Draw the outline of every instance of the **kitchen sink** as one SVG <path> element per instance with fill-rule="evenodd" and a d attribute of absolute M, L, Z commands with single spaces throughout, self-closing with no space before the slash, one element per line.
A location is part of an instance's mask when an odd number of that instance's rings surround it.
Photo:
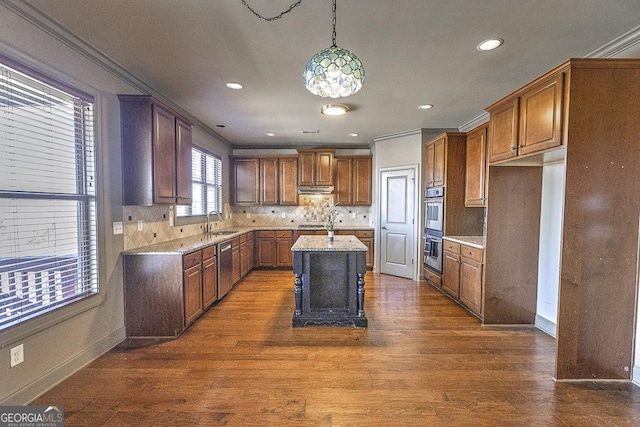
<path fill-rule="evenodd" d="M 221 231 L 213 232 L 209 232 L 208 235 L 218 236 L 234 234 L 238 232 L 236 231 L 232 231 L 229 230 L 225 231 Z"/>

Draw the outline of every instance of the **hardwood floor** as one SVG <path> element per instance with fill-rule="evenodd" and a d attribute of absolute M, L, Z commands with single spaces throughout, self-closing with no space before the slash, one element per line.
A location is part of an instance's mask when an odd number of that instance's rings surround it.
<path fill-rule="evenodd" d="M 126 343 L 107 353 L 33 402 L 39 405 L 61 405 L 65 408 L 66 426 L 189 426 L 193 425 L 296 426 L 640 426 L 640 389 L 628 383 L 586 384 L 553 382 L 555 340 L 538 330 L 483 327 L 465 311 L 426 284 L 398 278 L 367 273 L 365 308 L 369 323 L 368 329 L 322 326 L 292 329 L 291 322 L 294 304 L 292 272 L 255 271 L 177 340 L 132 348 Z"/>

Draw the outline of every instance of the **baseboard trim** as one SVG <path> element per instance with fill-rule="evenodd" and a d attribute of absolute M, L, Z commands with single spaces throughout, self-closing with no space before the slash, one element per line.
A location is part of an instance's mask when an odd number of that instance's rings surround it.
<path fill-rule="evenodd" d="M 540 330 L 546 333 L 556 339 L 557 324 L 543 317 L 536 315 L 535 322 L 535 326 Z"/>
<path fill-rule="evenodd" d="M 640 366 L 634 364 L 633 366 L 632 373 L 632 383 L 638 386 L 640 386 Z"/>
<path fill-rule="evenodd" d="M 0 401 L 0 406 L 5 406 L 26 405 L 74 373 L 111 349 L 121 342 L 125 340 L 126 336 L 124 326 L 96 343 L 74 357 L 54 368 L 46 374 Z"/>

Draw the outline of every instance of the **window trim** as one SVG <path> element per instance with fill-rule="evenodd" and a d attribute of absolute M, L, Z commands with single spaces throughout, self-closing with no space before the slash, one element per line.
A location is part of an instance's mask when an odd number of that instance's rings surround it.
<path fill-rule="evenodd" d="M 96 224 L 95 228 L 96 242 L 97 293 L 93 294 L 27 320 L 0 332 L 0 348 L 22 341 L 43 331 L 58 325 L 104 304 L 107 298 L 106 261 L 102 255 L 106 253 L 105 229 L 102 219 L 106 200 L 104 192 L 104 181 L 102 133 L 102 97 L 99 91 L 88 86 L 20 52 L 8 51 L 5 45 L 4 51 L 0 51 L 0 60 L 6 65 L 54 87 L 94 104 L 93 119 L 94 133 L 93 137 L 94 159 Z"/>

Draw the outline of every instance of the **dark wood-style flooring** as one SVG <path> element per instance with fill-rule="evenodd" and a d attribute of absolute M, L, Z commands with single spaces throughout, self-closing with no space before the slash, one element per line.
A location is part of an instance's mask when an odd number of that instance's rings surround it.
<path fill-rule="evenodd" d="M 42 405 L 63 405 L 66 415 L 66 426 L 206 426 L 221 425 L 250 426 L 640 426 L 640 389 L 628 383 L 555 383 L 552 379 L 554 368 L 554 339 L 537 330 L 483 327 L 465 311 L 426 284 L 388 276 L 367 273 L 365 309 L 370 323 L 368 329 L 320 326 L 293 329 L 290 324 L 294 305 L 292 273 L 288 271 L 254 271 L 215 307 L 209 311 L 178 340 L 134 348 L 124 344 L 107 353 L 32 403 Z"/>

